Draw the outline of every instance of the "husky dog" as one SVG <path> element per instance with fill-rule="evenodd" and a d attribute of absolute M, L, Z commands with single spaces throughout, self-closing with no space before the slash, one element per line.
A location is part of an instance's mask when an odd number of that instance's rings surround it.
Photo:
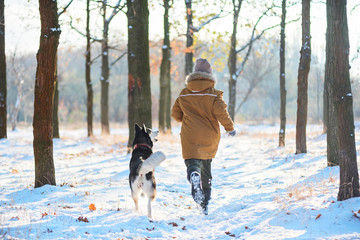
<path fill-rule="evenodd" d="M 135 137 L 133 143 L 133 150 L 131 159 L 129 165 L 130 170 L 129 177 L 129 182 L 131 190 L 131 195 L 133 199 L 135 204 L 136 210 L 138 210 L 138 201 L 140 195 L 145 194 L 148 199 L 147 212 L 148 217 L 151 218 L 152 217 L 151 210 L 151 202 L 155 199 L 156 195 L 156 185 L 154 173 L 155 168 L 166 158 L 163 152 L 152 152 L 153 143 L 152 138 L 156 141 L 155 137 L 157 136 L 158 132 L 154 132 L 150 129 L 147 129 L 143 123 L 142 129 L 135 123 Z"/>

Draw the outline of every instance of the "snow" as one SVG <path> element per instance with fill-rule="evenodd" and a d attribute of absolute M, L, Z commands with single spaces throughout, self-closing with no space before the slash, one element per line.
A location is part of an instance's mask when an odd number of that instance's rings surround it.
<path fill-rule="evenodd" d="M 229 138 L 222 128 L 222 137 L 217 155 L 212 164 L 213 182 L 213 190 L 208 216 L 201 215 L 190 195 L 190 186 L 186 179 L 186 170 L 181 154 L 178 127 L 173 128 L 173 135 L 159 135 L 154 151 L 163 151 L 167 158 L 156 170 L 157 198 L 153 204 L 153 220 L 146 217 L 146 199 L 142 198 L 139 204 L 141 211 L 135 212 L 128 184 L 128 166 L 131 155 L 126 152 L 128 130 L 120 128 L 110 130 L 113 135 L 106 137 L 100 136 L 100 129 L 95 129 L 95 138 L 87 138 L 85 129 L 60 131 L 62 138 L 54 140 L 54 152 L 57 186 L 44 186 L 34 190 L 34 164 L 32 142 L 32 128 L 25 128 L 8 132 L 8 138 L 0 141 L 0 238 L 5 239 L 278 239 L 360 239 L 360 197 L 340 202 L 336 201 L 339 178 L 339 167 L 326 167 L 326 135 L 322 134 L 322 125 L 308 125 L 308 153 L 295 155 L 295 126 L 287 125 L 286 147 L 282 148 L 277 147 L 279 125 L 236 125 L 237 135 Z"/>

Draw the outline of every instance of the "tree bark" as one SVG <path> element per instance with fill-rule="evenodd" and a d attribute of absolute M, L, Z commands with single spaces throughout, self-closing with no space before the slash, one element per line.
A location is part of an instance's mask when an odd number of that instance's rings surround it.
<path fill-rule="evenodd" d="M 326 59 L 326 67 L 327 87 L 329 95 L 329 107 L 335 111 L 329 111 L 328 134 L 334 126 L 336 129 L 336 135 L 338 147 L 338 155 L 340 166 L 340 180 L 338 198 L 339 202 L 353 197 L 360 197 L 359 186 L 359 177 L 357 165 L 357 161 L 355 141 L 353 107 L 353 100 L 351 88 L 349 69 L 349 43 L 347 17 L 346 0 L 327 0 L 326 4 L 327 8 Z M 333 125 L 332 120 L 335 124 Z"/>
<path fill-rule="evenodd" d="M 186 42 L 185 62 L 185 76 L 188 76 L 193 70 L 193 55 L 194 51 L 193 42 L 193 26 L 192 17 L 193 19 L 192 12 L 192 0 L 185 0 L 186 10 L 187 27 Z"/>
<path fill-rule="evenodd" d="M 136 0 L 132 1 L 127 1 L 128 35 L 128 112 L 129 136 L 128 146 L 130 150 L 134 136 L 134 124 L 138 123 L 139 125 L 144 124 L 151 129 L 152 126 L 152 113 L 151 109 L 152 105 L 151 95 L 150 78 L 149 47 L 149 33 L 148 29 L 149 25 L 149 17 L 148 2 L 145 0 Z"/>
<path fill-rule="evenodd" d="M 169 16 L 170 0 L 164 0 L 164 39 L 162 49 L 162 60 L 160 70 L 160 88 L 159 111 L 159 131 L 164 133 L 167 132 L 171 132 L 171 74 L 170 76 L 171 60 L 170 34 L 169 27 L 170 29 L 169 20 Z"/>
<path fill-rule="evenodd" d="M 52 122 L 53 120 L 53 138 L 60 138 L 59 129 L 58 111 L 59 99 L 58 81 L 57 64 L 58 63 L 56 63 L 55 76 L 55 87 L 54 91 L 53 110 L 53 117 Z M 56 61 L 57 62 L 58 58 L 56 55 Z"/>
<path fill-rule="evenodd" d="M 228 66 L 230 75 L 229 86 L 229 101 L 228 110 L 230 117 L 231 117 L 233 121 L 235 116 L 236 96 L 236 81 L 237 77 L 236 72 L 237 59 L 236 44 L 237 27 L 240 10 L 241 8 L 242 0 L 238 0 L 237 6 L 235 0 L 233 0 L 233 30 L 231 38 L 231 43 L 228 61 Z"/>
<path fill-rule="evenodd" d="M 94 136 L 93 135 L 93 92 L 91 80 L 91 46 L 90 39 L 91 41 L 90 32 L 90 0 L 87 0 L 86 15 L 86 36 L 87 42 L 86 46 L 86 50 L 85 75 L 85 80 L 87 92 L 87 121 L 88 137 Z"/>
<path fill-rule="evenodd" d="M 286 16 L 286 0 L 282 0 L 282 10 L 281 23 L 280 44 L 280 121 L 279 142 L 279 147 L 284 146 L 285 146 L 285 142 L 286 122 L 286 88 L 285 81 L 286 83 L 285 72 L 285 38 Z"/>
<path fill-rule="evenodd" d="M 106 18 L 106 10 L 107 8 L 106 1 L 103 1 L 103 28 L 102 51 L 102 62 L 100 82 L 101 82 L 101 125 L 102 135 L 109 135 L 110 133 L 109 120 L 109 68 L 108 45 L 108 37 L 109 23 Z"/>
<path fill-rule="evenodd" d="M 7 95 L 7 91 L 6 70 L 6 66 L 5 45 L 5 21 L 4 8 L 5 8 L 4 4 L 4 0 L 0 0 L 0 139 L 3 138 L 7 138 L 7 101 L 6 103 Z"/>
<path fill-rule="evenodd" d="M 37 56 L 37 66 L 35 86 L 34 108 L 33 127 L 33 133 L 34 137 L 33 144 L 35 163 L 35 187 L 40 187 L 46 184 L 56 185 L 55 176 L 55 170 L 53 156 L 52 123 L 53 100 L 55 80 L 56 57 L 58 44 L 61 31 L 58 21 L 57 5 L 57 1 L 39 0 L 39 7 L 41 22 L 41 29 L 40 44 Z"/>
<path fill-rule="evenodd" d="M 338 65 L 337 61 L 338 57 L 334 51 L 338 43 L 335 38 L 335 29 L 336 29 L 334 21 L 335 21 L 334 17 L 335 11 L 333 8 L 335 3 L 327 1 L 327 20 L 326 43 L 326 59 L 325 68 L 324 91 L 324 127 L 326 131 L 327 135 L 327 166 L 338 166 L 340 157 L 339 154 L 339 147 L 336 118 L 336 112 L 334 102 L 331 98 L 336 95 L 332 91 L 336 90 L 333 86 L 334 78 L 339 75 L 333 71 L 337 71 Z M 340 31 L 338 28 L 336 31 Z M 336 34 L 341 34 L 341 32 Z"/>
<path fill-rule="evenodd" d="M 302 0 L 302 45 L 300 53 L 301 54 L 298 72 L 298 89 L 297 110 L 296 133 L 296 154 L 303 153 L 307 153 L 306 144 L 306 132 L 307 118 L 308 96 L 308 75 L 310 70 L 311 54 L 311 46 L 310 23 L 310 0 Z"/>

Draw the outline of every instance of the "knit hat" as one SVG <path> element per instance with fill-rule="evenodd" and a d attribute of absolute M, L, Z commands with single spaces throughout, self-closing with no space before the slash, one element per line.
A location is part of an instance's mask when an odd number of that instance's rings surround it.
<path fill-rule="evenodd" d="M 204 72 L 210 74 L 212 74 L 212 68 L 210 64 L 207 60 L 202 58 L 198 58 L 196 61 L 195 65 L 194 72 Z"/>

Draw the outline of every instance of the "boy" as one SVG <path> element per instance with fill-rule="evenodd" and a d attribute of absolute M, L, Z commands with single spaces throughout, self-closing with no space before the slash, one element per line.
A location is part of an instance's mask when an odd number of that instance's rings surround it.
<path fill-rule="evenodd" d="M 226 108 L 227 106 L 222 97 L 223 92 L 214 88 L 216 82 L 212 74 L 212 69 L 210 63 L 205 59 L 200 58 L 196 60 L 194 72 L 187 77 L 186 82 L 187 86 L 181 92 L 172 109 L 172 116 L 177 122 L 182 122 L 181 133 L 182 154 L 187 168 L 187 178 L 191 184 L 191 192 L 195 202 L 201 205 L 204 214 L 208 215 L 208 205 L 211 195 L 211 182 L 212 178 L 211 171 L 211 160 L 215 157 L 220 139 L 220 131 L 219 122 L 223 125 L 225 129 L 231 136 L 235 136 L 234 124 Z"/>

